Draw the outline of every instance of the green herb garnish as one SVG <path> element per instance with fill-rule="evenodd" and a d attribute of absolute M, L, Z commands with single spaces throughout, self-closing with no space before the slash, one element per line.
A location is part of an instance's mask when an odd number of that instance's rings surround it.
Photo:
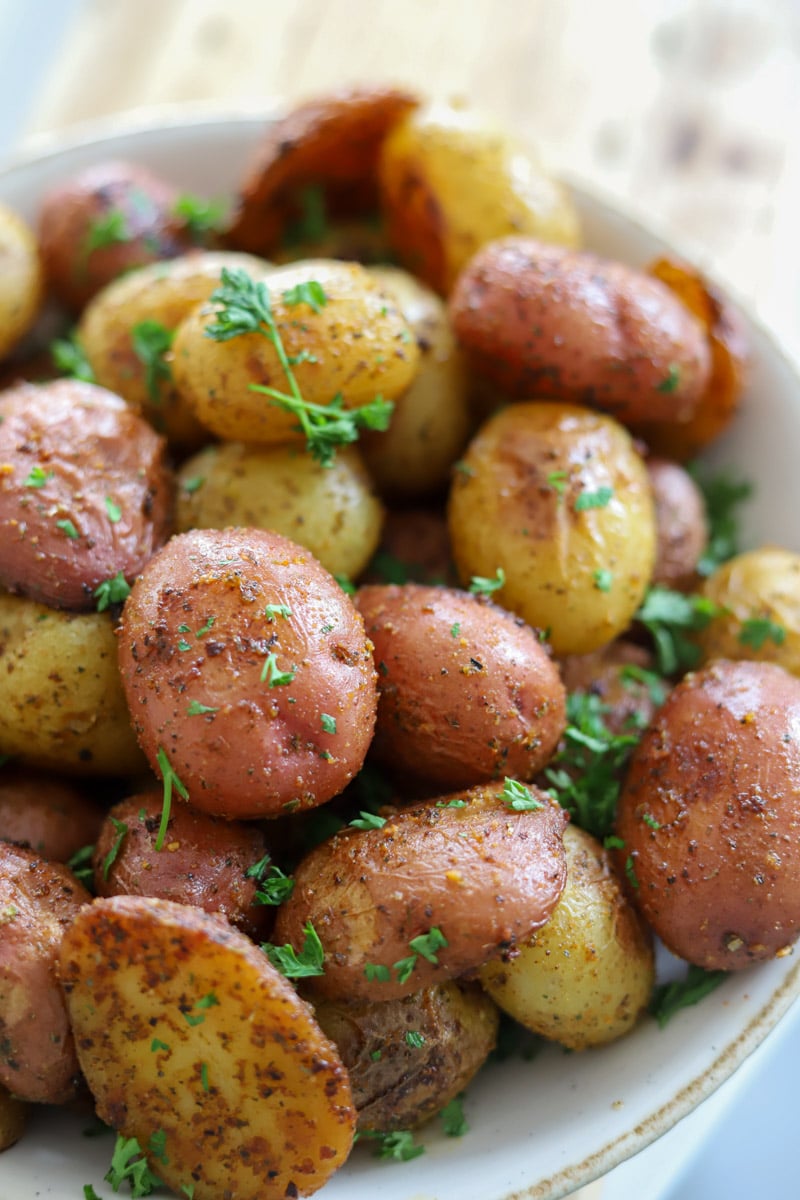
<path fill-rule="evenodd" d="M 698 594 L 685 594 L 657 585 L 650 588 L 641 607 L 636 614 L 636 619 L 646 627 L 653 638 L 659 671 L 668 676 L 690 670 L 700 662 L 701 648 L 687 635 L 704 630 L 715 617 L 721 615 L 723 610 L 711 600 Z"/>
<path fill-rule="evenodd" d="M 543 809 L 543 804 L 533 796 L 529 788 L 516 780 L 506 777 L 504 781 L 504 787 L 501 797 L 508 808 L 514 811 L 534 811 Z"/>
<path fill-rule="evenodd" d="M 149 397 L 156 405 L 161 399 L 161 384 L 172 379 L 170 366 L 165 357 L 171 348 L 174 337 L 174 332 L 155 320 L 143 320 L 131 328 L 131 341 L 134 352 L 145 369 L 145 383 Z"/>
<path fill-rule="evenodd" d="M 613 488 L 608 486 L 603 486 L 593 492 L 587 491 L 583 492 L 577 496 L 574 502 L 574 511 L 579 512 L 603 508 L 609 504 L 614 494 Z"/>
<path fill-rule="evenodd" d="M 62 375 L 88 382 L 96 382 L 95 374 L 75 330 L 66 337 L 53 340 L 50 344 L 49 350 L 55 367 Z"/>
<path fill-rule="evenodd" d="M 498 567 L 495 576 L 492 578 L 477 576 L 472 577 L 468 590 L 474 595 L 490 595 L 496 592 L 502 588 L 506 581 L 505 571 L 502 567 Z"/>
<path fill-rule="evenodd" d="M 121 571 L 114 577 L 104 581 L 95 589 L 93 595 L 97 602 L 96 607 L 97 612 L 103 612 L 111 605 L 123 602 L 129 594 L 131 589 Z"/>
<path fill-rule="evenodd" d="M 324 951 L 318 935 L 310 920 L 304 927 L 304 941 L 299 955 L 290 943 L 280 947 L 269 943 L 262 943 L 261 948 L 267 956 L 274 967 L 289 979 L 324 975 Z"/>
<path fill-rule="evenodd" d="M 720 970 L 707 971 L 697 965 L 689 965 L 685 979 L 664 984 L 655 988 L 649 1007 L 650 1014 L 656 1018 L 660 1027 L 664 1028 L 667 1023 L 680 1009 L 694 1005 L 719 986 L 728 976 L 727 972 Z"/>
<path fill-rule="evenodd" d="M 738 638 L 740 644 L 748 646 L 757 651 L 762 648 L 769 639 L 776 645 L 782 645 L 786 637 L 786 631 L 785 627 L 767 618 L 754 617 L 746 620 L 742 623 Z"/>
<path fill-rule="evenodd" d="M 154 847 L 157 852 L 162 850 L 170 817 L 173 787 L 184 800 L 189 800 L 189 793 L 172 767 L 163 747 L 159 747 L 157 754 L 157 762 L 162 775 L 163 785 L 163 795 L 161 819 Z"/>
<path fill-rule="evenodd" d="M 114 1191 L 119 1191 L 123 1182 L 128 1181 L 133 1199 L 150 1195 L 156 1187 L 161 1186 L 161 1180 L 151 1172 L 136 1138 L 127 1138 L 118 1133 L 110 1167 L 104 1178 L 110 1183 Z"/>
<path fill-rule="evenodd" d="M 108 853 L 104 859 L 102 866 L 102 873 L 104 881 L 108 880 L 110 870 L 118 855 L 128 831 L 128 827 L 126 823 L 119 820 L 110 815 L 110 820 L 114 827 L 116 834 L 115 839 Z"/>

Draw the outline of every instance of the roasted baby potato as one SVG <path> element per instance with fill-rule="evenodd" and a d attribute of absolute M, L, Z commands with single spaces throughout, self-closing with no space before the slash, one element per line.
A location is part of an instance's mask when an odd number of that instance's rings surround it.
<path fill-rule="evenodd" d="M 601 704 L 603 721 L 608 730 L 615 735 L 629 734 L 647 727 L 656 709 L 666 696 L 667 689 L 658 675 L 653 672 L 653 656 L 645 647 L 623 639 L 619 639 L 596 651 L 585 655 L 571 656 L 561 660 L 559 664 L 562 681 L 568 693 L 578 692 L 597 697 Z"/>
<path fill-rule="evenodd" d="M 29 1105 L 13 1096 L 6 1088 L 0 1085 L 0 1152 L 6 1149 L 19 1140 L 25 1129 L 30 1112 Z"/>
<path fill-rule="evenodd" d="M 55 971 L 60 942 L 83 904 L 91 897 L 65 866 L 48 862 L 31 852 L 0 841 L 0 1084 L 21 1100 L 61 1104 L 77 1096 L 81 1083 L 73 1036 Z"/>
<path fill-rule="evenodd" d="M 43 284 L 42 269 L 34 235 L 27 224 L 13 211 L 0 203 L 0 359 L 6 358 L 34 322 L 43 298 Z"/>
<path fill-rule="evenodd" d="M 688 422 L 699 405 L 711 373 L 711 357 L 704 327 L 665 284 L 624 264 L 603 260 L 591 254 L 569 251 L 524 237 L 508 237 L 481 250 L 460 275 L 449 302 L 454 329 L 472 370 L 513 398 L 527 401 L 538 397 L 587 405 L 607 412 L 626 425 L 646 421 Z"/>
<path fill-rule="evenodd" d="M 98 900 L 81 912 L 61 945 L 60 972 L 84 1074 L 95 1099 L 99 1116 L 127 1137 L 135 1137 L 146 1153 L 150 1169 L 178 1195 L 191 1189 L 194 1200 L 218 1200 L 226 1194 L 245 1200 L 281 1200 L 315 1192 L 345 1160 L 352 1144 L 355 1118 L 347 1076 L 333 1044 L 322 1034 L 309 1009 L 258 948 L 225 921 L 189 906 L 134 896 Z"/>
<path fill-rule="evenodd" d="M 65 863 L 80 849 L 94 842 L 103 820 L 103 809 L 88 797 L 85 790 L 70 781 L 52 775 L 7 765 L 0 773 L 0 838 L 28 848 L 50 861 Z"/>
<path fill-rule="evenodd" d="M 363 578 L 364 583 L 399 583 L 416 582 L 433 585 L 458 586 L 458 578 L 451 556 L 449 535 L 444 511 L 438 508 L 388 509 L 379 547 Z"/>
<path fill-rule="evenodd" d="M 493 1002 L 477 984 L 452 981 L 424 989 L 401 999 L 371 1002 L 314 1000 L 314 1014 L 324 1032 L 336 1045 L 349 1076 L 358 1117 L 358 1130 L 384 1131 L 414 1129 L 428 1121 L 464 1090 L 495 1046 L 499 1014 Z"/>
<path fill-rule="evenodd" d="M 800 931 L 800 755 L 796 731 L 800 725 L 800 680 L 772 663 L 718 661 L 686 678 L 673 690 L 634 752 L 619 802 L 616 833 L 625 845 L 615 853 L 635 882 L 631 894 L 653 930 L 675 954 L 705 969 L 736 970 L 790 951 Z"/>
<path fill-rule="evenodd" d="M 378 671 L 379 705 L 372 755 L 387 766 L 421 775 L 428 783 L 447 791 L 465 788 L 509 775 L 519 780 L 531 780 L 552 756 L 566 724 L 564 691 L 557 670 L 533 629 L 507 611 L 456 589 L 409 584 L 362 587 L 354 600 L 364 619 Z"/>
<path fill-rule="evenodd" d="M 468 972 L 527 938 L 545 922 L 564 887 L 565 869 L 561 835 L 568 817 L 545 793 L 517 784 L 493 784 L 405 808 L 374 828 L 347 828 L 312 850 L 296 868 L 294 891 L 278 910 L 273 941 L 302 948 L 310 921 L 325 951 L 325 973 L 308 981 L 315 995 L 341 1000 L 392 1000 Z"/>
<path fill-rule="evenodd" d="M 567 860 L 567 881 L 561 897 L 546 924 L 509 961 L 493 960 L 480 969 L 480 982 L 495 1002 L 527 1029 L 574 1049 L 582 1049 L 614 1040 L 630 1030 L 647 1008 L 655 978 L 652 938 L 636 910 L 626 898 L 612 867 L 609 854 L 594 837 L 572 824 L 564 830 L 564 844 Z"/>
<path fill-rule="evenodd" d="M 164 777 L 177 775 L 186 797 L 198 809 L 228 818 L 267 816 L 317 806 L 339 793 L 361 767 L 373 733 L 377 700 L 374 666 L 362 619 L 343 590 L 305 549 L 273 532 L 252 529 L 200 530 L 176 536 L 143 570 L 124 605 L 119 640 L 120 665 L 134 725 L 150 764 Z"/>
<path fill-rule="evenodd" d="M 452 482 L 448 516 L 453 554 L 461 580 L 466 585 L 474 577 L 494 582 L 493 599 L 535 627 L 545 630 L 556 656 L 587 653 L 611 641 L 627 628 L 646 591 L 654 564 L 656 533 L 652 494 L 645 465 L 624 428 L 610 417 L 578 406 L 550 403 L 512 404 L 489 419 L 472 441 Z"/>
<path fill-rule="evenodd" d="M 357 447 L 340 448 L 332 465 L 324 467 L 295 446 L 275 447 L 247 445 L 240 442 L 229 442 L 207 448 L 185 462 L 178 475 L 176 530 L 180 532 L 195 528 L 223 528 L 231 525 L 270 529 L 307 548 L 329 573 L 358 578 L 378 545 L 384 513 Z"/>
<path fill-rule="evenodd" d="M 137 745 L 117 666 L 117 645 L 112 624 L 107 613 L 67 613 L 0 592 L 0 754 L 7 754 L 27 765 L 81 775 L 127 775 L 142 770 L 146 765 Z"/>
<path fill-rule="evenodd" d="M 676 463 L 665 459 L 649 458 L 646 463 L 655 505 L 657 540 L 656 559 L 651 582 L 679 590 L 690 590 L 696 585 L 696 570 L 708 542 L 708 526 L 705 503 L 702 492 L 689 473 Z"/>
<path fill-rule="evenodd" d="M 379 168 L 381 203 L 390 241 L 403 266 L 441 294 L 449 293 L 460 270 L 484 244 L 516 232 L 573 247 L 580 239 L 577 213 L 567 190 L 546 172 L 531 149 L 491 126 L 482 116 L 437 103 L 413 111 L 398 122 L 382 146 Z"/>

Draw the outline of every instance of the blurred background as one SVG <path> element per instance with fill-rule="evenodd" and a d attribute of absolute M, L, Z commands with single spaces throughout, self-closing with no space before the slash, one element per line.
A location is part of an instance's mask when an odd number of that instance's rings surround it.
<path fill-rule="evenodd" d="M 6 161 L 49 143 L 79 136 L 81 122 L 114 118 L 141 123 L 143 108 L 267 109 L 349 82 L 388 81 L 405 84 L 432 98 L 460 98 L 538 146 L 555 171 L 595 187 L 665 232 L 759 313 L 800 363 L 800 0 L 402 0 L 100 0 L 0 0 L 0 160 Z M 795 1196 L 800 1189 L 789 1123 L 794 1108 L 793 1075 L 800 1062 L 800 1019 L 789 1017 L 764 1049 L 696 1115 L 590 1192 L 600 1200 L 697 1200 Z"/>

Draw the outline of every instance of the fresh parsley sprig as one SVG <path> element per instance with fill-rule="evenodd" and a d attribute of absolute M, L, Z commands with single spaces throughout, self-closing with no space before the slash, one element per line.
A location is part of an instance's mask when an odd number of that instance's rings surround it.
<path fill-rule="evenodd" d="M 699 575 L 708 576 L 720 565 L 739 553 L 739 508 L 753 494 L 753 485 L 748 481 L 734 478 L 724 473 L 711 475 L 704 471 L 699 464 L 690 464 L 688 470 L 702 492 L 705 504 L 709 535 L 706 548 L 697 566 Z"/>
<path fill-rule="evenodd" d="M 713 600 L 698 594 L 686 594 L 657 585 L 650 588 L 636 616 L 650 633 L 653 639 L 658 669 L 663 674 L 669 676 L 685 672 L 697 666 L 701 658 L 701 649 L 690 635 L 706 628 L 713 619 L 724 612 Z"/>
<path fill-rule="evenodd" d="M 681 1008 L 694 1005 L 715 989 L 728 977 L 727 972 L 720 970 L 708 971 L 696 965 L 690 965 L 685 978 L 658 986 L 655 990 L 650 1002 L 649 1011 L 655 1018 L 662 1029 Z"/>
<path fill-rule="evenodd" d="M 171 348 L 175 333 L 157 321 L 149 319 L 139 322 L 133 326 L 130 333 L 132 346 L 135 354 L 144 368 L 146 388 L 151 401 L 157 405 L 161 399 L 161 384 L 171 381 L 172 375 L 169 363 L 165 357 Z"/>
<path fill-rule="evenodd" d="M 119 1191 L 122 1183 L 127 1180 L 131 1190 L 131 1196 L 135 1198 L 148 1196 L 161 1184 L 161 1180 L 151 1172 L 139 1143 L 135 1137 L 125 1138 L 123 1134 L 118 1134 L 109 1169 L 105 1176 L 105 1180 L 110 1183 L 114 1191 Z"/>
<path fill-rule="evenodd" d="M 304 927 L 304 943 L 298 955 L 291 943 L 280 946 L 269 943 L 262 943 L 261 948 L 275 968 L 289 979 L 324 975 L 324 950 L 318 935 L 312 923 L 308 922 Z"/>

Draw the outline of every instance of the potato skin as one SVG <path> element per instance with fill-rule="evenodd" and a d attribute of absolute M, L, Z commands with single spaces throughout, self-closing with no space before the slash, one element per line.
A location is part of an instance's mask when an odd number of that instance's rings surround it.
<path fill-rule="evenodd" d="M 27 847 L 47 860 L 66 863 L 77 850 L 94 843 L 103 820 L 103 809 L 88 797 L 85 790 L 67 780 L 28 769 L 5 766 L 0 774 L 0 838 Z"/>
<path fill-rule="evenodd" d="M 138 794 L 116 804 L 109 812 L 98 837 L 93 858 L 96 895 L 105 897 L 122 894 L 155 897 L 191 905 L 222 916 L 254 939 L 265 936 L 271 920 L 268 908 L 254 905 L 257 883 L 246 872 L 267 854 L 264 836 L 258 825 L 235 821 L 224 821 L 201 812 L 177 798 L 172 800 L 169 824 L 162 850 L 155 849 L 164 799 L 161 791 Z M 120 845 L 114 854 L 120 831 L 111 818 L 127 827 Z"/>
<path fill-rule="evenodd" d="M 176 510 L 176 531 L 181 532 L 194 528 L 222 528 L 233 525 L 271 529 L 307 548 L 329 573 L 353 579 L 360 575 L 378 545 L 383 519 L 383 509 L 357 447 L 347 446 L 339 449 L 331 466 L 325 468 L 295 447 L 259 447 L 235 441 L 208 447 L 185 462 L 179 471 Z"/>
<path fill-rule="evenodd" d="M 557 670 L 531 627 L 506 611 L 460 590 L 410 584 L 362 587 L 354 600 L 364 619 L 378 669 L 379 706 L 372 752 L 378 761 L 394 768 L 413 769 L 430 783 L 444 790 L 462 789 L 507 775 L 519 780 L 531 780 L 553 755 L 566 723 L 564 689 Z"/>
<path fill-rule="evenodd" d="M 326 1034 L 336 1044 L 349 1075 L 360 1130 L 385 1131 L 414 1129 L 424 1124 L 464 1090 L 495 1046 L 499 1019 L 496 1006 L 477 984 L 452 980 L 397 1000 L 355 1002 L 320 1000 L 314 1002 L 315 1017 Z M 413 1032 L 424 1039 L 421 1045 L 411 1044 L 405 1038 Z"/>
<path fill-rule="evenodd" d="M 76 610 L 94 609 L 97 586 L 121 572 L 129 582 L 170 533 L 173 482 L 165 462 L 165 444 L 142 418 L 129 410 L 120 398 L 97 386 L 68 378 L 41 385 L 23 384 L 0 395 L 0 579 L 0 586 L 51 606 Z"/>
<path fill-rule="evenodd" d="M 134 735 L 117 664 L 117 645 L 109 613 L 66 613 L 0 591 L 0 753 L 8 754 L 28 765 L 82 775 L 128 775 L 146 767 Z"/>
<path fill-rule="evenodd" d="M 61 940 L 83 904 L 91 898 L 66 867 L 45 861 L 33 853 L 0 841 L 0 1083 L 21 1100 L 46 1103 L 64 1103 L 78 1095 L 81 1082 L 74 1041 L 56 974 L 56 962 Z"/>
<path fill-rule="evenodd" d="M 474 371 L 515 399 L 545 398 L 592 406 L 609 413 L 625 424 L 647 420 L 687 421 L 698 406 L 710 375 L 710 354 L 704 330 L 692 314 L 662 282 L 622 264 L 604 260 L 588 253 L 573 252 L 522 237 L 509 237 L 481 249 L 461 274 L 450 298 L 450 312 L 456 335 Z"/>
<path fill-rule="evenodd" d="M 568 693 L 579 692 L 597 696 L 603 705 L 603 721 L 610 732 L 617 735 L 628 734 L 649 724 L 656 709 L 658 692 L 636 677 L 635 671 L 653 669 L 654 659 L 648 650 L 633 642 L 619 639 L 596 651 L 586 655 L 570 656 L 558 663 L 562 680 Z"/>
<path fill-rule="evenodd" d="M 617 832 L 625 847 L 617 852 L 620 869 L 629 856 L 638 885 L 633 894 L 639 908 L 660 939 L 678 956 L 707 969 L 735 970 L 788 951 L 800 932 L 800 755 L 796 732 L 800 718 L 800 681 L 774 664 L 719 660 L 703 670 L 689 675 L 674 689 L 634 751 L 619 803 Z"/>
<path fill-rule="evenodd" d="M 35 238 L 31 229 L 12 209 L 0 204 L 0 321 L 0 360 L 8 355 L 32 325 L 43 301 L 43 274 Z"/>
<path fill-rule="evenodd" d="M 325 973 L 308 981 L 315 995 L 336 999 L 393 1000 L 471 970 L 527 937 L 547 919 L 562 890 L 566 873 L 561 835 L 568 817 L 545 793 L 530 789 L 542 807 L 534 811 L 514 812 L 502 800 L 503 785 L 494 784 L 400 810 L 379 829 L 347 828 L 311 851 L 296 868 L 293 894 L 278 910 L 273 940 L 302 948 L 305 924 L 311 920 L 325 950 Z M 395 965 L 415 952 L 410 941 L 427 933 L 438 927 L 448 944 L 435 952 L 436 963 L 419 956 L 406 979 Z M 371 980 L 365 971 L 369 963 L 385 968 L 389 978 Z"/>
<path fill-rule="evenodd" d="M 704 499 L 701 490 L 686 470 L 677 463 L 662 458 L 649 458 L 646 463 L 655 505 L 657 536 L 656 560 L 652 579 L 653 583 L 678 590 L 690 590 L 697 584 L 696 568 L 708 542 L 708 526 Z"/>
<path fill-rule="evenodd" d="M 656 535 L 652 494 L 645 466 L 623 427 L 606 415 L 573 405 L 536 402 L 508 406 L 489 419 L 471 442 L 453 479 L 448 506 L 448 519 L 454 560 L 464 585 L 474 576 L 494 578 L 499 567 L 505 571 L 505 584 L 492 597 L 534 627 L 545 629 L 556 656 L 586 653 L 611 641 L 626 629 L 645 594 L 654 563 Z"/>
<path fill-rule="evenodd" d="M 140 744 L 155 770 L 162 749 L 198 809 L 228 818 L 268 816 L 318 805 L 339 793 L 360 767 L 372 737 L 377 701 L 374 664 L 361 617 L 340 587 L 305 549 L 273 532 L 251 529 L 200 530 L 176 536 L 149 563 L 133 587 L 122 614 L 119 653 L 123 682 Z M 289 616 L 267 611 L 268 605 L 288 607 Z M 335 733 L 326 730 L 323 714 L 335 722 Z"/>
<path fill-rule="evenodd" d="M 655 978 L 653 945 L 649 931 L 628 899 L 611 865 L 610 855 L 596 839 L 572 824 L 563 831 L 567 862 L 566 888 L 548 921 L 511 961 L 493 960 L 480 969 L 480 983 L 499 1006 L 531 1031 L 577 1050 L 612 1041 L 630 1031 L 647 1008 Z"/>

